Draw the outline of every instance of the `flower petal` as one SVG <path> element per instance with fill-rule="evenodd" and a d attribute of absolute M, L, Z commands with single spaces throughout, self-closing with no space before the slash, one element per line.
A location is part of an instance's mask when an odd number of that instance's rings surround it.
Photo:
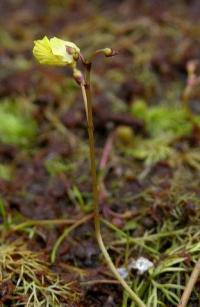
<path fill-rule="evenodd" d="M 68 65 L 72 66 L 76 65 L 76 60 L 74 55 L 76 55 L 77 59 L 80 52 L 80 50 L 74 43 L 65 41 L 57 38 L 55 37 L 50 39 L 50 40 L 45 36 L 42 40 L 38 40 L 34 41 L 35 45 L 33 49 L 33 54 L 38 61 L 39 63 L 43 64 L 61 66 Z M 72 52 L 67 52 L 67 47 L 72 48 Z"/>

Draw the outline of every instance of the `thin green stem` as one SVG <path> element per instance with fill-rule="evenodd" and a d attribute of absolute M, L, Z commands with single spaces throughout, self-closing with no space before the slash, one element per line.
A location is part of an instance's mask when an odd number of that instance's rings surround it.
<path fill-rule="evenodd" d="M 68 235 L 69 233 L 82 224 L 83 224 L 88 221 L 93 217 L 93 214 L 91 214 L 86 216 L 85 216 L 69 227 L 64 230 L 64 231 L 55 243 L 52 250 L 51 255 L 51 262 L 54 263 L 56 258 L 57 252 L 60 245 L 63 241 Z"/>
<path fill-rule="evenodd" d="M 76 220 L 70 219 L 53 219 L 49 220 L 28 220 L 22 223 L 12 226 L 11 225 L 11 229 L 12 231 L 16 231 L 23 230 L 25 228 L 33 226 L 38 226 L 36 225 L 43 226 L 61 225 L 66 224 L 73 224 L 77 221 Z"/>
<path fill-rule="evenodd" d="M 90 74 L 91 64 L 87 64 L 86 69 L 87 67 L 86 80 L 86 85 L 81 85 L 82 94 L 86 108 L 87 121 L 88 127 L 89 146 L 90 154 L 91 169 L 92 181 L 93 192 L 94 210 L 94 216 L 95 232 L 96 236 L 100 249 L 106 260 L 107 264 L 115 277 L 125 289 L 133 301 L 140 307 L 145 307 L 145 305 L 132 289 L 129 286 L 126 282 L 121 276 L 117 270 L 111 259 L 109 255 L 102 239 L 101 232 L 100 224 L 99 203 L 99 195 L 97 175 L 96 168 L 95 147 L 94 140 L 93 126 L 92 103 L 91 95 Z"/>

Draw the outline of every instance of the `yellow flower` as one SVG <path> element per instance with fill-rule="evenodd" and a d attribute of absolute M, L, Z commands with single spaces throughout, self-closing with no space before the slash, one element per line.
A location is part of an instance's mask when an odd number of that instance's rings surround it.
<path fill-rule="evenodd" d="M 50 39 L 49 39 L 45 36 L 42 40 L 38 40 L 34 41 L 35 46 L 34 46 L 33 50 L 33 54 L 40 64 L 53 65 L 58 66 L 62 66 L 69 65 L 73 67 L 76 65 L 76 60 L 77 62 L 80 52 L 80 50 L 74 43 L 62 40 L 55 37 Z"/>

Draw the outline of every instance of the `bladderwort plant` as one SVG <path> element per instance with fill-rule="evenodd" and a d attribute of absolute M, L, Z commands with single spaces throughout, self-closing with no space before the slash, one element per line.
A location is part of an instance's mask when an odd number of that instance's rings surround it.
<path fill-rule="evenodd" d="M 92 108 L 91 79 L 91 75 L 92 61 L 97 54 L 102 54 L 108 57 L 114 56 L 116 52 L 109 48 L 101 49 L 97 50 L 91 55 L 89 59 L 85 59 L 80 50 L 74 43 L 62 40 L 56 37 L 49 39 L 45 36 L 43 39 L 35 41 L 35 45 L 33 49 L 33 54 L 40 64 L 55 66 L 68 66 L 72 71 L 73 77 L 76 82 L 80 86 L 84 104 L 86 116 L 88 133 L 89 145 L 90 158 L 92 181 L 93 194 L 94 214 L 95 234 L 101 251 L 104 256 L 108 266 L 115 277 L 127 292 L 132 300 L 140 307 L 146 306 L 138 296 L 121 276 L 111 259 L 103 241 L 101 233 L 99 206 L 99 195 L 97 173 L 96 167 L 94 131 Z M 83 72 L 77 68 L 78 61 L 81 61 L 85 71 Z"/>

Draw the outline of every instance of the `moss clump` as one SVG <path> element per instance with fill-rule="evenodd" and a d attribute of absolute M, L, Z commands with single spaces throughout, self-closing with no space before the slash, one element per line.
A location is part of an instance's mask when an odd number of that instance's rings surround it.
<path fill-rule="evenodd" d="M 0 102 L 0 142 L 8 144 L 12 144 L 16 145 L 25 146 L 29 144 L 33 140 L 35 135 L 37 131 L 37 127 L 36 123 L 31 116 L 31 114 L 28 114 L 22 110 L 16 101 L 4 100 Z"/>
<path fill-rule="evenodd" d="M 157 137 L 149 140 L 137 138 L 136 142 L 132 148 L 125 148 L 124 150 L 126 154 L 140 160 L 144 160 L 145 166 L 150 166 L 162 160 L 165 160 L 174 155 L 174 150 L 170 145 L 170 139 L 164 139 L 164 141 L 161 137 Z"/>
<path fill-rule="evenodd" d="M 2 295 L 1 297 L 5 303 L 14 306 L 47 306 L 51 307 L 56 306 L 71 306 L 79 301 L 80 294 L 72 282 L 70 283 L 60 279 L 56 274 L 51 271 L 48 263 L 42 259 L 44 256 L 36 252 L 29 250 L 26 244 L 21 241 L 15 241 L 11 243 L 5 243 L 0 246 L 0 268 L 1 274 L 0 278 L 2 290 L 9 282 L 10 288 L 10 292 L 2 291 Z"/>
<path fill-rule="evenodd" d="M 187 119 L 187 114 L 184 110 L 177 106 L 160 105 L 151 107 L 147 107 L 146 103 L 142 100 L 138 100 L 131 106 L 131 113 L 135 116 L 144 120 L 147 130 L 151 137 L 158 137 L 164 134 L 167 135 L 172 135 L 174 138 L 184 136 L 190 134 L 192 130 L 192 123 Z"/>

